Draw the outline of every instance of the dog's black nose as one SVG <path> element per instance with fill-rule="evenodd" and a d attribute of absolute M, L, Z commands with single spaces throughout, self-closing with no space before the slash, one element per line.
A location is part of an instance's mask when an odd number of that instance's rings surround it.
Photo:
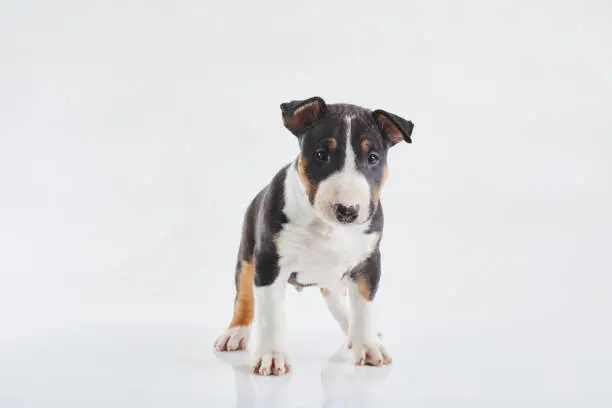
<path fill-rule="evenodd" d="M 346 206 L 342 204 L 334 204 L 333 208 L 336 217 L 339 222 L 344 223 L 351 223 L 357 219 L 359 211 L 359 205 L 350 206 Z"/>

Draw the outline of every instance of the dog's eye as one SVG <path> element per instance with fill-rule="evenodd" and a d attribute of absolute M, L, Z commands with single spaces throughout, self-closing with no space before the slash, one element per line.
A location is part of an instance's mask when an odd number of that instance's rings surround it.
<path fill-rule="evenodd" d="M 377 153 L 376 153 L 373 152 L 368 155 L 368 163 L 371 165 L 373 165 L 379 162 L 379 157 Z"/>
<path fill-rule="evenodd" d="M 325 149 L 321 148 L 316 151 L 315 154 L 316 159 L 322 162 L 327 162 L 329 159 L 329 152 Z"/>

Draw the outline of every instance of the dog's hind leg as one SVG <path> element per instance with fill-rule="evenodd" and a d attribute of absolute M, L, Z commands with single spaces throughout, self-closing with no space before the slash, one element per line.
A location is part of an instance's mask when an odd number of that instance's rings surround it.
<path fill-rule="evenodd" d="M 254 266 L 252 261 L 241 261 L 237 267 L 236 276 L 236 293 L 234 303 L 234 309 L 232 319 L 229 326 L 221 336 L 219 336 L 215 343 L 216 350 L 221 351 L 230 351 L 245 350 L 248 344 L 254 313 L 253 281 L 254 277 Z"/>
<path fill-rule="evenodd" d="M 219 351 L 230 351 L 245 350 L 248 345 L 252 323 L 254 319 L 254 266 L 253 261 L 254 239 L 254 227 L 256 211 L 261 193 L 251 203 L 246 212 L 243 224 L 242 236 L 235 273 L 235 294 L 233 315 L 230 323 L 227 329 L 215 340 L 215 349 Z"/>
<path fill-rule="evenodd" d="M 326 288 L 321 288 L 321 292 L 328 308 L 336 322 L 339 324 L 345 335 L 348 335 L 349 323 L 348 309 L 347 305 L 346 294 L 339 291 L 335 291 L 333 292 Z"/>

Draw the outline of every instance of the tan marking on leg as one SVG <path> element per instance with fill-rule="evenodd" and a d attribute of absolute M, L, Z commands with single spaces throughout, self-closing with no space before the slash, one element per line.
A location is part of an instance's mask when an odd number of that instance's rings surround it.
<path fill-rule="evenodd" d="M 354 282 L 357 284 L 359 291 L 360 295 L 366 300 L 371 302 L 372 298 L 371 290 L 370 286 L 364 278 L 360 277 Z"/>
<path fill-rule="evenodd" d="M 360 270 L 355 276 L 355 282 L 358 287 L 359 292 L 364 299 L 368 300 L 372 300 L 372 289 L 370 285 L 363 275 L 362 275 Z M 378 246 L 380 239 L 380 232 L 373 232 L 371 235 L 372 241 L 371 239 L 370 249 L 364 254 L 365 258 L 369 258 L 376 250 Z"/>
<path fill-rule="evenodd" d="M 322 295 L 325 297 L 329 296 L 331 292 L 330 291 L 329 289 L 325 288 L 321 288 L 320 290 Z"/>
<path fill-rule="evenodd" d="M 254 316 L 254 290 L 253 286 L 254 276 L 254 269 L 253 258 L 249 262 L 245 261 L 242 261 L 241 268 L 238 279 L 237 292 L 234 308 L 234 313 L 229 328 L 232 328 L 238 326 L 247 326 L 252 323 Z"/>

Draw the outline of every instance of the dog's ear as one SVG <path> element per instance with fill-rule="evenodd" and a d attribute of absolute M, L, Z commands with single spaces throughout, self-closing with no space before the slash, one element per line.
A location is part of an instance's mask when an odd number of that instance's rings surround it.
<path fill-rule="evenodd" d="M 298 135 L 305 130 L 314 124 L 326 114 L 327 108 L 325 101 L 320 97 L 316 96 L 303 100 L 296 100 L 280 104 L 284 126 L 295 135 Z"/>
<path fill-rule="evenodd" d="M 378 126 L 386 140 L 392 146 L 402 141 L 406 141 L 408 143 L 412 143 L 411 136 L 413 130 L 414 124 L 410 121 L 383 110 L 375 110 L 373 113 L 374 118 Z"/>

